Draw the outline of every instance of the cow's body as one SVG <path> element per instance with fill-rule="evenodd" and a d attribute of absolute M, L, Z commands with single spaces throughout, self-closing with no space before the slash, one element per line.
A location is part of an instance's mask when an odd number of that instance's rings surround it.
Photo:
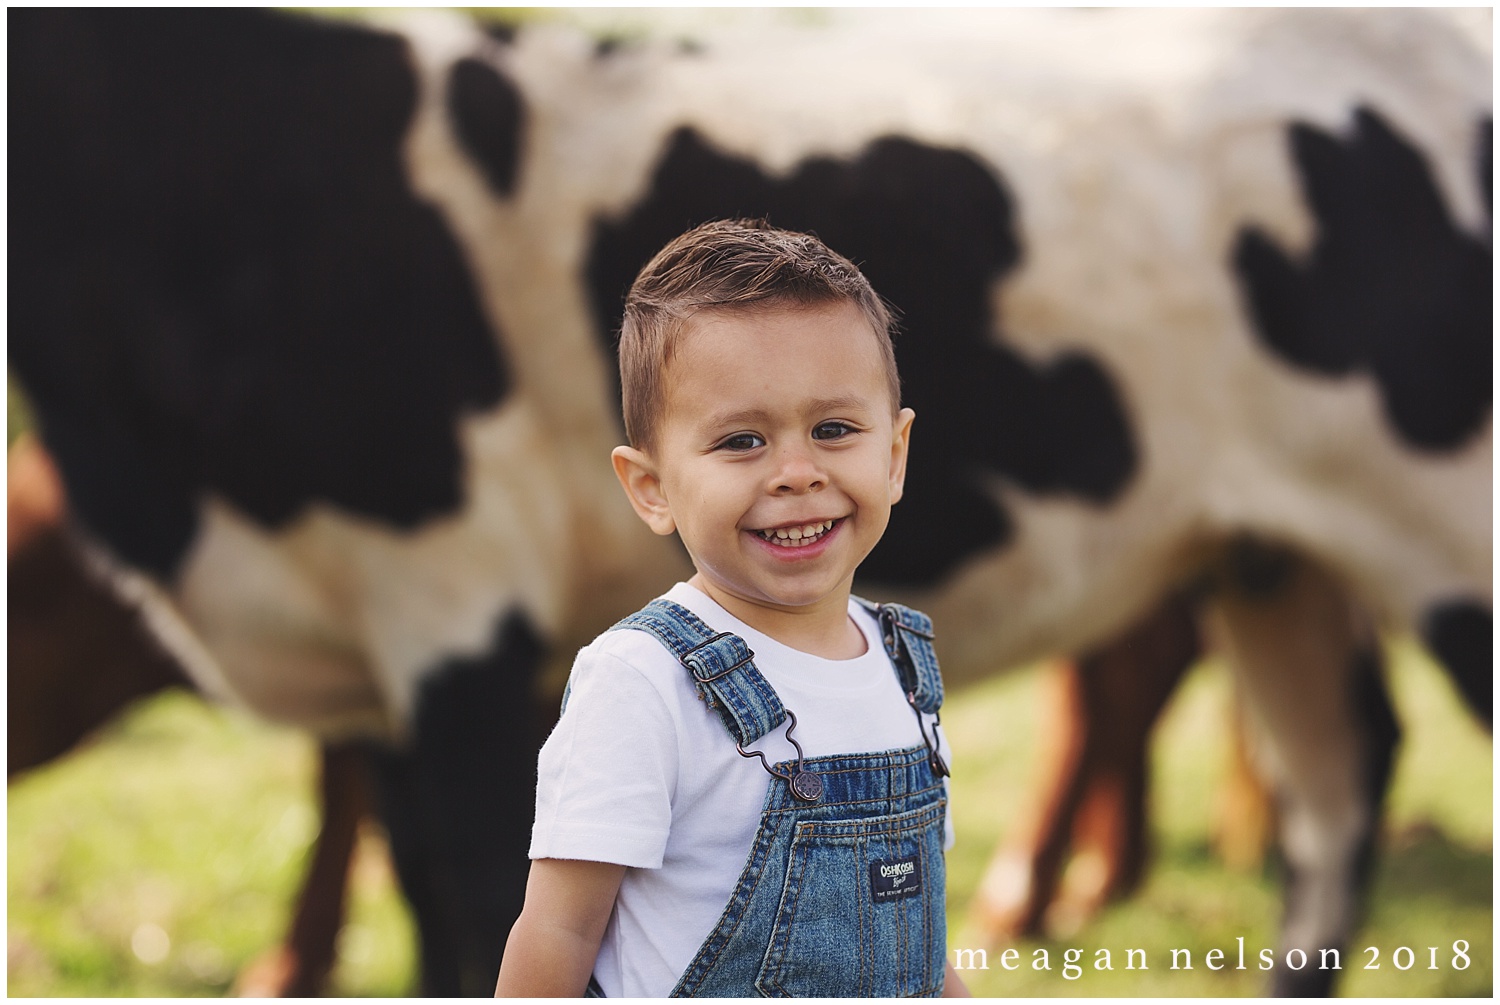
<path fill-rule="evenodd" d="M 925 29 L 883 18 L 866 28 L 710 36 L 703 45 L 596 47 L 578 32 L 543 27 L 492 40 L 464 21 L 430 12 L 392 33 L 250 14 L 11 14 L 13 180 L 30 198 L 12 208 L 11 353 L 86 526 L 128 569 L 205 687 L 278 720 L 386 745 L 381 798 L 423 933 L 430 989 L 484 991 L 519 896 L 536 735 L 511 717 L 537 697 L 544 668 L 686 571 L 681 551 L 638 525 L 604 460 L 620 437 L 608 344 L 625 285 L 659 244 L 702 218 L 752 214 L 818 234 L 858 262 L 904 315 L 897 353 L 917 422 L 907 495 L 865 571 L 864 590 L 924 608 L 943 629 L 943 667 L 953 683 L 1109 638 L 1244 533 L 1303 552 L 1392 626 L 1420 630 L 1487 711 L 1491 595 L 1488 175 L 1488 52 L 1445 19 L 1411 12 L 1013 12 Z M 1370 803 L 1333 829 L 1368 834 Z M 1344 935 L 1324 925 L 1307 946 Z"/>

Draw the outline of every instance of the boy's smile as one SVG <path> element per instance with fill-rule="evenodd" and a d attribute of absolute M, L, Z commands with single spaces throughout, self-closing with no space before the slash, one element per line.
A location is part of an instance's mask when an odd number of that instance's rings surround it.
<path fill-rule="evenodd" d="M 678 532 L 698 571 L 692 582 L 745 623 L 762 630 L 793 627 L 786 616 L 793 615 L 802 635 L 816 623 L 845 636 L 847 599 L 855 569 L 879 541 L 903 486 L 912 410 L 894 413 L 877 338 L 864 314 L 850 302 L 700 313 L 690 320 L 667 367 L 658 441 L 649 454 L 625 446 L 615 450 L 615 467 L 638 513 L 659 534 Z"/>

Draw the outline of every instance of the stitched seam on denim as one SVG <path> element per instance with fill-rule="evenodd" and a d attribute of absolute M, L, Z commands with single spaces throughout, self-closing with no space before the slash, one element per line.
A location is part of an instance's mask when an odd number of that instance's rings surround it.
<path fill-rule="evenodd" d="M 928 996 L 941 995 L 946 976 L 946 914 L 940 911 L 935 916 L 928 919 L 927 931 L 937 932 L 937 926 L 941 923 L 943 930 L 943 937 L 937 940 L 938 944 L 937 949 L 943 965 L 935 965 L 936 961 L 929 960 L 927 984 L 921 993 Z M 945 854 L 941 847 L 941 838 L 939 842 L 937 863 L 943 873 L 941 886 L 946 887 Z M 924 863 L 930 864 L 931 860 L 927 856 L 927 847 L 924 841 L 923 848 Z M 939 868 L 929 868 L 927 872 L 928 876 L 936 876 Z M 946 810 L 947 799 L 943 797 L 938 804 Z M 925 909 L 931 914 L 934 906 L 929 903 Z M 927 949 L 924 945 L 923 952 L 927 956 Z"/>
<path fill-rule="evenodd" d="M 906 775 L 907 771 L 903 768 L 893 772 L 884 772 L 879 769 L 838 769 L 830 770 L 804 761 L 801 766 L 802 770 L 810 771 L 826 778 L 836 778 L 847 775 L 856 775 L 885 774 Z M 785 770 L 797 767 L 797 763 L 793 761 L 784 761 L 772 766 Z M 919 791 L 915 789 L 908 789 L 904 791 Z M 939 778 L 937 784 L 942 783 Z M 916 767 L 913 765 L 905 767 Z"/>
<path fill-rule="evenodd" d="M 908 939 L 905 911 L 898 909 L 896 913 L 896 922 L 897 932 L 896 945 L 901 973 L 905 975 L 906 969 L 908 946 Z M 921 899 L 925 908 L 925 903 L 932 898 L 922 895 Z"/>
<path fill-rule="evenodd" d="M 785 891 L 773 923 L 776 927 L 776 936 L 773 940 L 761 968 L 764 972 L 770 960 L 770 952 L 776 952 L 775 966 L 778 973 L 789 949 L 791 930 L 791 923 L 782 924 L 782 918 L 795 918 L 797 905 L 803 888 L 802 876 L 806 870 L 805 861 L 799 861 L 795 873 L 789 868 L 786 881 L 791 882 L 794 874 L 797 878 L 795 891 L 789 912 L 784 902 Z M 781 991 L 787 991 L 779 980 L 769 977 L 766 984 Z M 798 849 L 794 838 L 789 851 L 795 856 Z"/>
<path fill-rule="evenodd" d="M 945 978 L 946 960 L 946 932 L 945 930 L 942 949 L 944 957 L 944 967 L 940 970 L 935 967 L 925 940 L 920 947 L 924 979 L 922 988 L 912 993 L 916 995 L 930 995 L 941 990 L 933 981 L 941 982 Z M 924 898 L 923 911 L 923 933 L 936 933 L 937 920 L 934 915 L 932 900 Z M 919 847 L 924 877 L 930 882 L 936 878 L 932 865 L 927 853 L 927 842 L 923 841 Z M 946 882 L 946 874 L 943 878 L 944 886 Z"/>
<path fill-rule="evenodd" d="M 920 953 L 921 972 L 924 978 L 921 983 L 924 987 L 930 984 L 930 963 L 928 959 L 927 939 L 921 938 L 919 947 L 908 945 L 907 949 L 909 953 L 919 949 Z M 933 930 L 932 905 L 933 898 L 924 897 L 922 907 L 922 923 L 919 933 L 913 933 L 913 938 L 920 938 Z M 928 841 L 924 840 L 918 843 L 918 857 L 925 882 L 932 883 L 935 878 L 927 854 Z"/>
<path fill-rule="evenodd" d="M 768 943 L 766 953 L 762 960 L 756 983 L 760 985 L 763 974 L 766 987 L 782 992 L 786 990 L 777 978 L 782 964 L 785 959 L 790 936 L 790 925 L 781 923 L 787 912 L 786 897 L 788 886 L 794 890 L 792 909 L 795 917 L 795 905 L 802 889 L 801 876 L 804 855 L 799 857 L 795 834 L 788 849 L 789 864 L 781 897 L 777 905 L 776 913 L 772 921 L 772 936 Z"/>
<path fill-rule="evenodd" d="M 760 839 L 752 848 L 742 873 L 718 922 L 710 932 L 678 982 L 678 988 L 688 981 L 688 974 L 697 971 L 691 986 L 699 987 L 730 945 L 735 934 L 743 921 L 750 902 L 766 871 L 764 867 L 775 840 L 777 828 L 762 826 Z M 720 931 L 736 905 L 740 909 L 727 930 Z M 753 874 L 753 879 L 742 897 L 738 896 L 747 874 Z M 717 938 L 719 945 L 710 952 L 708 946 Z"/>
<path fill-rule="evenodd" d="M 927 752 L 925 747 L 914 747 L 903 750 L 899 758 L 876 758 L 864 763 L 840 766 L 825 766 L 825 762 L 831 760 L 830 755 L 804 759 L 803 763 L 808 769 L 830 774 L 859 773 L 888 770 L 904 771 L 917 766 L 926 758 Z M 785 765 L 796 764 L 795 760 L 780 762 Z M 915 752 L 911 757 L 906 756 L 908 751 Z"/>
<path fill-rule="evenodd" d="M 873 803 L 897 801 L 916 801 L 918 797 L 940 790 L 944 787 L 939 783 L 928 787 L 893 798 L 889 796 L 874 796 L 865 798 L 840 801 L 822 801 L 817 804 L 818 808 L 847 807 L 855 807 Z M 774 807 L 764 812 L 778 815 L 784 815 L 804 811 L 806 807 L 788 804 L 783 806 Z"/>
<path fill-rule="evenodd" d="M 866 900 L 861 889 L 860 906 L 860 918 L 861 932 L 859 947 L 863 951 L 861 991 L 865 997 L 873 997 L 875 974 L 874 902 L 872 897 L 869 902 L 869 909 L 865 909 Z M 866 860 L 872 856 L 866 844 Z"/>
<path fill-rule="evenodd" d="M 927 974 L 926 988 L 940 987 L 945 977 L 945 966 L 939 964 L 925 944 L 921 948 L 927 962 L 923 969 Z M 945 936 L 938 942 L 940 947 L 939 951 L 946 963 L 946 918 L 937 916 L 933 904 L 929 903 L 924 909 L 928 915 L 924 931 L 936 933 L 941 925 Z M 924 842 L 922 854 L 924 862 L 929 866 L 927 874 L 936 877 L 941 871 L 943 884 L 946 887 L 946 869 L 941 867 L 946 863 L 939 862 L 935 867 Z M 939 857 L 943 854 L 939 849 Z M 939 838 L 939 848 L 942 844 Z"/>
<path fill-rule="evenodd" d="M 812 771 L 822 776 L 833 777 L 848 775 L 882 775 L 888 778 L 898 776 L 906 779 L 914 769 L 919 770 L 926 759 L 924 749 L 924 756 L 910 763 L 873 767 L 840 767 L 832 768 L 817 764 L 810 760 L 804 760 L 801 766 L 804 770 Z M 780 761 L 774 766 L 785 769 L 798 766 L 795 760 Z M 941 779 L 937 779 L 937 783 L 941 784 Z"/>
<path fill-rule="evenodd" d="M 906 786 L 914 771 L 919 777 L 926 767 L 928 753 L 925 747 L 914 747 L 891 752 L 891 757 L 882 754 L 838 767 L 829 767 L 820 760 L 844 758 L 848 755 L 828 755 L 824 758 L 806 759 L 804 763 L 805 768 L 824 778 L 843 775 L 885 775 L 887 779 L 900 778 L 900 784 L 881 785 L 881 793 L 840 801 L 831 801 L 826 797 L 817 805 L 824 806 L 856 805 L 884 800 L 895 801 L 911 800 L 942 786 L 942 779 L 933 779 L 933 784 L 914 789 Z M 783 813 L 807 808 L 791 799 L 785 791 L 773 789 L 773 799 L 766 811 Z M 777 769 L 789 772 L 796 762 L 784 761 L 774 765 Z"/>
<path fill-rule="evenodd" d="M 729 903 L 738 905 L 739 909 L 733 921 L 721 934 L 717 925 L 711 935 L 722 935 L 720 944 L 705 962 L 706 968 L 711 969 L 726 950 L 743 921 L 749 905 L 760 885 L 765 872 L 765 865 L 776 842 L 777 827 L 766 828 L 748 859 L 741 880 L 748 874 L 753 876 L 752 881 L 743 890 L 743 896 L 737 895 L 744 883 L 736 882 L 736 894 L 732 894 Z M 721 923 L 729 918 L 728 906 L 721 919 Z"/>
<path fill-rule="evenodd" d="M 846 824 L 832 821 L 807 821 L 796 824 L 799 835 L 828 838 L 838 838 L 868 836 L 873 837 L 904 834 L 913 828 L 907 824 L 920 822 L 924 824 L 941 814 L 941 807 L 931 806 L 901 814 L 893 815 L 892 826 L 884 826 L 878 829 L 869 829 L 855 826 L 854 821 Z"/>
<path fill-rule="evenodd" d="M 916 766 L 928 758 L 926 745 L 914 745 L 885 751 L 856 754 L 835 754 L 804 758 L 804 764 L 810 767 L 816 767 L 829 773 L 908 768 Z M 822 768 L 824 764 L 839 765 Z M 783 763 L 789 764 L 795 762 L 788 761 Z"/>

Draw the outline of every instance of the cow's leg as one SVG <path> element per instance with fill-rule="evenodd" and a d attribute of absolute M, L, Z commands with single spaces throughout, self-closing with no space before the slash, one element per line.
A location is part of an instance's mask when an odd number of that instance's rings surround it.
<path fill-rule="evenodd" d="M 321 769 L 319 796 L 322 824 L 314 846 L 311 864 L 297 898 L 292 923 L 284 944 L 264 954 L 245 969 L 236 981 L 234 993 L 242 997 L 309 997 L 321 994 L 335 958 L 337 938 L 344 919 L 347 882 L 360 822 L 370 810 L 367 751 L 359 744 L 326 744 L 321 747 Z"/>
<path fill-rule="evenodd" d="M 417 692 L 411 743 L 403 750 L 375 749 L 377 802 L 387 829 L 398 874 L 415 916 L 421 944 L 422 990 L 428 996 L 493 995 L 505 941 L 522 905 L 529 863 L 527 853 L 534 810 L 536 763 L 545 718 L 535 713 L 531 690 L 544 657 L 542 642 L 523 615 L 506 618 L 488 654 L 449 662 L 426 677 Z"/>
<path fill-rule="evenodd" d="M 1273 795 L 1255 764 L 1243 696 L 1236 690 L 1231 711 L 1231 738 L 1230 763 L 1220 787 L 1213 840 L 1221 858 L 1229 868 L 1243 872 L 1262 868 L 1272 840 L 1276 822 Z"/>
<path fill-rule="evenodd" d="M 343 922 L 348 878 L 360 822 L 371 809 L 368 778 L 369 764 L 363 747 L 353 744 L 324 744 L 321 748 L 322 769 L 319 792 L 324 817 L 310 867 L 299 896 L 286 948 L 296 964 L 281 992 L 285 996 L 309 996 L 321 993 L 334 960 L 337 937 Z"/>
<path fill-rule="evenodd" d="M 1091 908 L 1133 889 L 1141 878 L 1148 853 L 1146 819 L 1149 744 L 1151 733 L 1172 693 L 1201 653 L 1194 600 L 1184 594 L 1174 595 L 1109 646 L 1089 655 L 1082 662 L 1089 722 L 1097 739 L 1090 746 L 1092 784 L 1086 792 L 1078 826 L 1089 827 L 1089 814 L 1105 823 L 1099 844 L 1105 865 L 1103 879 Z"/>
<path fill-rule="evenodd" d="M 1473 712 L 1481 718 L 1487 728 L 1492 728 L 1494 666 L 1493 655 L 1492 613 L 1488 604 L 1472 600 L 1444 601 L 1433 606 L 1423 619 L 1422 635 L 1429 648 L 1450 675 Z"/>
<path fill-rule="evenodd" d="M 1146 856 L 1145 809 L 1149 734 L 1173 689 L 1200 652 L 1193 604 L 1185 595 L 1174 596 L 1110 644 L 1060 668 L 1058 708 L 1054 714 L 1063 733 L 1044 789 L 1038 823 L 1018 847 L 999 851 L 992 860 L 971 911 L 971 925 L 978 936 L 992 942 L 1003 935 L 1036 934 L 1056 894 L 1069 847 L 1100 862 L 1097 873 L 1077 908 L 1089 914 L 1107 899 L 1128 892 L 1140 880 Z"/>
<path fill-rule="evenodd" d="M 1285 912 L 1272 988 L 1277 995 L 1323 995 L 1330 992 L 1336 971 L 1322 968 L 1324 951 L 1343 953 L 1355 925 L 1362 891 L 1370 866 L 1382 800 L 1389 778 L 1398 731 L 1384 688 L 1376 639 L 1344 590 L 1323 571 L 1286 553 L 1249 543 L 1233 549 L 1224 588 L 1215 598 L 1211 622 L 1236 674 L 1264 740 L 1262 751 L 1279 796 L 1281 844 L 1288 871 Z"/>
<path fill-rule="evenodd" d="M 968 928 L 974 938 L 989 946 L 1009 936 L 1039 934 L 1045 910 L 1052 901 L 1066 856 L 1074 818 L 1086 784 L 1083 757 L 1087 731 L 1080 670 L 1073 661 L 1059 661 L 1050 683 L 1055 693 L 1043 697 L 1042 719 L 1055 725 L 1058 735 L 1043 742 L 1049 752 L 1041 755 L 1039 805 L 1019 840 L 995 850 L 969 909 Z"/>

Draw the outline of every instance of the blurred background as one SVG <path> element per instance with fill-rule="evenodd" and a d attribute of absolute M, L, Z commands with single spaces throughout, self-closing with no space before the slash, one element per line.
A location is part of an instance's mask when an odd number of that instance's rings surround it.
<path fill-rule="evenodd" d="M 8 794 L 8 993 L 13 996 L 215 996 L 273 987 L 278 947 L 309 866 L 324 810 L 317 797 L 321 750 L 311 737 L 208 702 L 164 678 L 72 749 L 12 778 Z M 1059 739 L 1043 709 L 1054 706 L 1061 668 L 1049 663 L 1030 666 L 952 694 L 942 720 L 957 758 L 953 786 L 957 843 L 949 858 L 949 949 L 986 948 L 988 969 L 964 972 L 974 994 L 1001 996 L 1251 996 L 1265 993 L 1265 975 L 1255 969 L 1212 972 L 1200 961 L 1214 947 L 1232 958 L 1241 937 L 1248 957 L 1275 946 L 1282 907 L 1278 853 L 1264 838 L 1238 853 L 1224 849 L 1226 780 L 1236 769 L 1233 686 L 1223 664 L 1213 656 L 1195 662 L 1151 734 L 1146 812 L 1149 857 L 1140 885 L 1095 911 L 1098 864 L 1085 853 L 1068 858 L 1060 871 L 1066 898 L 1046 915 L 1041 934 L 991 940 L 978 930 L 971 903 L 996 849 L 1023 844 L 1048 784 L 1042 768 Z M 1383 638 L 1390 693 L 1403 731 L 1380 831 L 1367 911 L 1346 953 L 1340 995 L 1487 996 L 1493 991 L 1492 740 L 1414 638 Z M 401 996 L 416 992 L 415 934 L 379 823 L 361 816 L 349 867 L 347 918 L 338 933 L 328 995 Z M 474 16 L 498 25 L 557 17 L 582 24 L 602 39 L 716 23 L 809 24 L 830 16 L 817 10 L 725 11 L 554 11 L 475 9 Z M 8 387 L 8 446 L 12 449 L 11 557 L 17 541 L 14 452 L 33 422 L 24 395 L 13 380 Z M 1147 949 L 1149 972 L 1123 971 L 1126 947 Z M 1062 976 L 1062 952 L 1083 949 L 1078 980 Z M 1171 971 L 1170 949 L 1191 949 L 1195 970 Z M 1020 949 L 1021 969 L 1008 973 L 998 962 L 1006 945 Z M 1052 970 L 1035 972 L 1029 964 L 1038 948 L 1050 951 Z M 1114 972 L 1094 970 L 1095 951 L 1114 953 Z M 11 730 L 16 731 L 16 689 L 11 686 Z"/>

